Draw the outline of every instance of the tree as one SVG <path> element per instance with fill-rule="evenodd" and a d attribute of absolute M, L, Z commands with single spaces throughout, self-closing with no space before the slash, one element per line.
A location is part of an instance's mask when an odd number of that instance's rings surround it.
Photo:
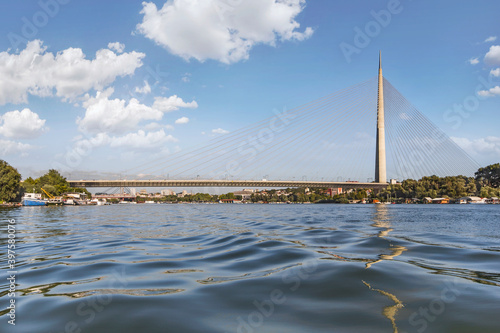
<path fill-rule="evenodd" d="M 484 183 L 480 185 L 485 185 L 490 186 L 494 188 L 498 188 L 500 185 L 500 163 L 496 163 L 488 166 L 484 168 L 480 168 L 475 174 L 477 182 L 478 181 Z"/>
<path fill-rule="evenodd" d="M 13 200 L 19 195 L 21 176 L 17 170 L 4 161 L 0 159 L 0 201 L 6 201 L 8 202 Z"/>
<path fill-rule="evenodd" d="M 51 169 L 45 174 L 37 179 L 33 179 L 30 177 L 23 181 L 21 185 L 25 191 L 35 191 L 35 193 L 42 193 L 41 188 L 43 188 L 47 191 L 52 195 L 57 196 L 64 194 L 62 193 L 70 192 L 85 193 L 90 198 L 91 194 L 87 189 L 83 188 L 71 188 L 65 177 L 62 176 L 57 170 Z"/>

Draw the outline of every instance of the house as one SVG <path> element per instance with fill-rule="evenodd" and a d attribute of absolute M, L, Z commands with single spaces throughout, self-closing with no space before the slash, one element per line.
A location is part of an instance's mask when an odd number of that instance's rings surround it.
<path fill-rule="evenodd" d="M 188 195 L 192 195 L 193 194 L 189 194 L 186 190 L 182 190 L 184 191 L 177 193 L 177 197 L 179 198 L 183 198 Z"/>
<path fill-rule="evenodd" d="M 485 199 L 479 198 L 481 197 L 473 196 L 467 196 L 469 197 L 464 197 L 459 199 L 460 204 L 461 203 L 474 204 L 485 203 Z"/>
<path fill-rule="evenodd" d="M 486 203 L 491 204 L 500 204 L 500 199 L 497 197 L 491 197 L 493 198 L 486 199 Z"/>
<path fill-rule="evenodd" d="M 245 190 L 241 191 L 236 191 L 232 193 L 236 196 L 241 196 L 242 200 L 250 200 L 253 193 L 255 193 L 252 191 Z"/>
<path fill-rule="evenodd" d="M 86 193 L 66 193 L 63 195 L 69 198 L 77 199 L 78 200 L 82 200 L 86 199 L 87 195 Z"/>
<path fill-rule="evenodd" d="M 163 190 L 160 191 L 162 192 L 160 192 L 162 196 L 176 195 L 175 194 L 175 192 L 171 190 L 167 189 Z"/>
<path fill-rule="evenodd" d="M 343 193 L 343 189 L 341 188 L 329 188 L 326 192 L 327 195 L 331 197 L 335 196 L 336 195 L 342 194 Z"/>
<path fill-rule="evenodd" d="M 227 203 L 231 204 L 236 203 L 242 203 L 242 201 L 234 199 L 223 199 L 219 201 L 219 203 L 223 203 L 227 204 Z"/>
<path fill-rule="evenodd" d="M 435 204 L 448 204 L 450 203 L 450 199 L 448 198 L 434 198 L 436 199 L 432 199 L 432 203 Z"/>

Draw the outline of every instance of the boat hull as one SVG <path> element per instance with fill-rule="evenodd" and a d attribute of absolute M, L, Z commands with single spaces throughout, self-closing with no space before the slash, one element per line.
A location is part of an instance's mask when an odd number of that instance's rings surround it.
<path fill-rule="evenodd" d="M 24 206 L 44 206 L 48 203 L 47 202 L 43 200 L 29 199 L 23 199 L 22 204 Z"/>

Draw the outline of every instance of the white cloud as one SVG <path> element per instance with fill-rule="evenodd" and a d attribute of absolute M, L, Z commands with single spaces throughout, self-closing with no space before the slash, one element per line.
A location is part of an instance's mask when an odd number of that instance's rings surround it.
<path fill-rule="evenodd" d="M 160 120 L 164 114 L 160 111 L 139 103 L 138 99 L 132 98 L 128 102 L 122 99 L 109 99 L 110 95 L 114 92 L 113 88 L 109 88 L 103 92 L 98 92 L 95 97 L 91 97 L 82 104 L 86 109 L 85 117 L 76 119 L 81 131 L 96 133 L 109 133 L 120 134 L 135 129 L 140 122 L 144 120 Z"/>
<path fill-rule="evenodd" d="M 142 87 L 137 87 L 135 88 L 135 92 L 143 94 L 147 94 L 151 93 L 151 88 L 147 80 L 144 80 L 144 86 Z"/>
<path fill-rule="evenodd" d="M 115 43 L 109 43 L 108 46 L 109 49 L 112 50 L 116 51 L 118 53 L 123 53 L 124 49 L 125 49 L 125 45 L 121 43 L 117 42 L 113 42 Z"/>
<path fill-rule="evenodd" d="M 230 132 L 221 128 L 216 128 L 218 129 L 213 129 L 212 132 L 214 134 L 226 134 L 230 133 Z"/>
<path fill-rule="evenodd" d="M 152 107 L 163 112 L 169 112 L 177 110 L 180 108 L 197 108 L 198 106 L 197 102 L 193 101 L 188 103 L 185 102 L 180 98 L 176 95 L 168 97 L 156 97 L 154 103 Z"/>
<path fill-rule="evenodd" d="M 136 129 L 139 124 L 144 121 L 160 121 L 165 113 L 181 108 L 191 108 L 199 106 L 195 101 L 187 103 L 175 95 L 167 98 L 163 97 L 156 98 L 152 107 L 140 103 L 137 99 L 133 98 L 128 101 L 121 99 L 109 99 L 114 92 L 113 88 L 109 88 L 102 92 L 98 92 L 95 97 L 90 97 L 82 104 L 86 108 L 86 112 L 83 118 L 78 118 L 77 122 L 80 131 L 92 133 L 103 133 L 122 134 Z"/>
<path fill-rule="evenodd" d="M 74 145 L 77 150 L 80 146 L 87 150 L 90 147 L 97 148 L 95 147 L 109 146 L 113 148 L 143 149 L 156 148 L 162 147 L 169 142 L 176 142 L 179 140 L 171 135 L 167 135 L 162 128 L 161 130 L 154 132 L 148 132 L 141 130 L 136 132 L 128 133 L 122 136 L 111 136 L 105 133 L 100 133 L 88 139 L 79 139 Z"/>
<path fill-rule="evenodd" d="M 483 156 L 488 155 L 495 156 L 500 159 L 500 137 L 488 136 L 489 137 L 476 139 L 472 140 L 465 138 L 452 137 L 451 139 L 471 156 Z"/>
<path fill-rule="evenodd" d="M 487 38 L 487 40 L 486 38 L 484 42 L 486 43 L 488 42 L 492 42 L 496 41 L 497 37 L 495 36 L 491 36 Z"/>
<path fill-rule="evenodd" d="M 31 145 L 13 141 L 0 139 L 0 155 L 9 155 L 13 154 L 18 155 L 24 153 L 29 150 L 33 148 Z"/>
<path fill-rule="evenodd" d="M 153 130 L 157 130 L 165 127 L 163 126 L 165 125 L 160 124 L 156 122 L 153 122 L 148 124 L 143 127 L 145 130 L 149 130 L 149 131 Z"/>
<path fill-rule="evenodd" d="M 175 122 L 175 124 L 187 124 L 189 122 L 189 118 L 185 117 L 182 117 L 178 119 Z"/>
<path fill-rule="evenodd" d="M 500 45 L 494 45 L 490 47 L 490 49 L 485 56 L 484 60 L 486 64 L 491 65 L 500 65 Z"/>
<path fill-rule="evenodd" d="M 497 77 L 500 77 L 500 68 L 495 68 L 497 69 L 493 69 L 490 71 L 490 75 Z"/>
<path fill-rule="evenodd" d="M 194 58 L 202 62 L 209 58 L 228 64 L 248 59 L 250 50 L 259 43 L 275 46 L 278 40 L 283 42 L 292 40 L 302 41 L 310 37 L 313 33 L 313 29 L 308 27 L 302 32 L 297 31 L 301 25 L 294 19 L 305 8 L 305 0 L 258 0 L 225 2 L 218 0 L 168 0 L 160 10 L 153 2 L 143 2 L 143 8 L 141 12 L 144 16 L 142 23 L 137 25 L 137 31 L 164 47 L 172 53 L 182 57 L 187 60 Z"/>
<path fill-rule="evenodd" d="M 478 58 L 471 58 L 470 60 L 469 58 L 469 62 L 471 65 L 475 65 L 479 63 L 479 62 Z"/>
<path fill-rule="evenodd" d="M 39 136 L 48 129 L 45 126 L 46 120 L 40 119 L 39 115 L 33 112 L 30 109 L 26 108 L 21 111 L 16 110 L 5 113 L 3 116 L 0 116 L 0 134 L 8 138 L 23 139 L 33 139 Z"/>
<path fill-rule="evenodd" d="M 171 135 L 166 135 L 163 129 L 156 132 L 147 132 L 140 130 L 136 133 L 129 133 L 126 135 L 119 137 L 110 137 L 110 141 L 109 145 L 112 147 L 123 147 L 140 149 L 147 148 L 154 148 L 162 146 L 169 142 L 177 142 L 178 140 Z"/>
<path fill-rule="evenodd" d="M 496 95 L 500 95 L 500 86 L 496 86 L 488 90 L 484 90 L 478 91 L 477 95 L 484 97 L 493 97 Z"/>
<path fill-rule="evenodd" d="M 101 90 L 113 82 L 117 77 L 133 74 L 137 68 L 141 67 L 145 54 L 136 52 L 117 54 L 109 49 L 102 49 L 97 51 L 94 59 L 88 59 L 80 48 L 69 48 L 55 54 L 47 52 L 41 41 L 36 40 L 28 43 L 25 49 L 18 54 L 12 54 L 8 52 L 0 52 L 0 105 L 8 103 L 27 103 L 28 94 L 44 97 L 55 95 L 65 100 L 73 100 L 77 97 L 92 89 Z"/>

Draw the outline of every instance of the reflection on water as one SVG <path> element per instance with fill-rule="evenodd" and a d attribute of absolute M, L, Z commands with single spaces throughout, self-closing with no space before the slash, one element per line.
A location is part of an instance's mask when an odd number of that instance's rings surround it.
<path fill-rule="evenodd" d="M 395 303 L 395 304 L 391 306 L 387 306 L 383 308 L 382 314 L 391 321 L 394 333 L 398 333 L 398 328 L 396 324 L 396 320 L 395 318 L 397 313 L 400 308 L 404 307 L 403 303 L 394 295 L 385 291 L 378 289 L 372 288 L 372 286 L 366 282 L 364 281 L 363 280 L 363 284 L 365 284 L 370 290 L 375 291 L 388 298 Z"/>
<path fill-rule="evenodd" d="M 2 217 L 16 219 L 18 226 L 17 288 L 18 332 L 63 332 L 69 328 L 82 333 L 121 332 L 317 332 L 499 332 L 500 328 L 497 318 L 500 308 L 500 225 L 500 205 L 492 207 L 411 205 L 119 205 L 92 207 L 52 207 L 48 209 L 2 209 Z M 0 310 L 0 332 L 5 331 L 8 310 Z M 7 280 L 0 282 L 0 296 L 4 299 L 8 292 Z M 6 253 L 0 251 L 2 270 L 6 271 Z M 0 247 L 5 248 L 7 238 L 0 238 Z"/>
<path fill-rule="evenodd" d="M 392 230 L 391 225 L 389 208 L 385 205 L 375 205 L 376 210 L 373 219 L 372 227 L 383 228 L 377 235 L 377 237 L 385 239 Z M 364 281 L 362 282 L 371 290 L 376 291 L 392 300 L 396 304 L 384 307 L 382 313 L 387 319 L 389 319 L 392 325 L 394 333 L 398 333 L 398 328 L 396 322 L 396 315 L 399 309 L 403 307 L 403 303 L 394 295 L 386 291 L 372 288 L 370 284 Z M 399 245 L 394 245 L 389 241 L 388 243 L 389 247 L 388 249 L 392 254 L 380 254 L 379 259 L 365 264 L 367 270 L 374 264 L 387 260 L 392 260 L 396 257 L 401 255 L 404 251 L 408 251 L 406 247 Z"/>
<path fill-rule="evenodd" d="M 371 226 L 377 228 L 383 228 L 378 233 L 377 237 L 385 239 L 392 230 L 391 225 L 389 208 L 385 205 L 375 205 L 375 209 L 376 209 Z M 399 245 L 393 245 L 389 239 L 388 241 L 390 254 L 386 254 L 382 253 L 379 255 L 379 259 L 368 263 L 366 263 L 365 267 L 368 268 L 377 263 L 381 262 L 385 260 L 392 260 L 396 257 L 401 255 L 405 251 L 408 249 L 403 246 Z"/>

